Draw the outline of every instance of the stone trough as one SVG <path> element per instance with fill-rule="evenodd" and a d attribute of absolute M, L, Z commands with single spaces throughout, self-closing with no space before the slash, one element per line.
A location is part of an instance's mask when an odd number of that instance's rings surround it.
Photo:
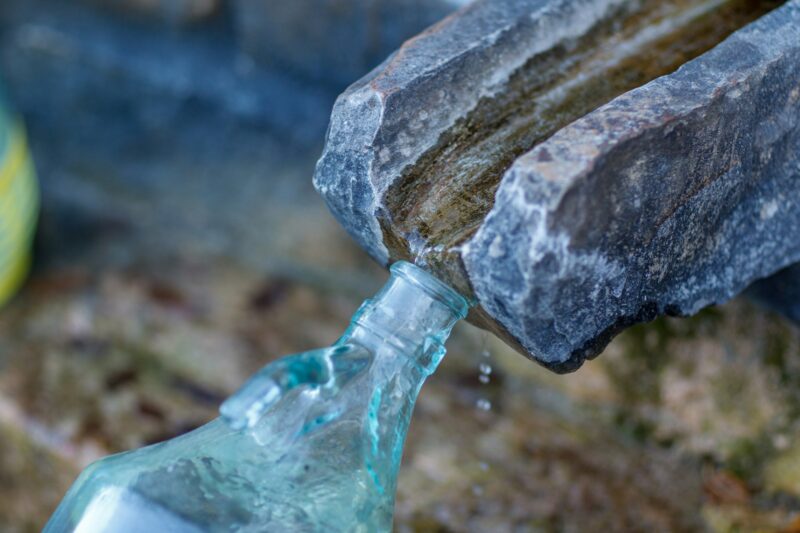
<path fill-rule="evenodd" d="M 618 0 L 477 0 L 410 41 L 340 96 L 334 107 L 325 150 L 317 166 L 315 184 L 340 222 L 373 258 L 385 265 L 399 259 L 417 260 L 477 302 L 469 320 L 496 333 L 527 356 L 558 372 L 573 370 L 597 354 L 625 327 L 663 315 L 688 315 L 737 295 L 753 283 L 800 260 L 800 1 L 685 0 L 626 2 Z M 796 317 L 798 305 L 785 295 L 797 277 L 790 271 L 753 287 L 752 295 Z"/>

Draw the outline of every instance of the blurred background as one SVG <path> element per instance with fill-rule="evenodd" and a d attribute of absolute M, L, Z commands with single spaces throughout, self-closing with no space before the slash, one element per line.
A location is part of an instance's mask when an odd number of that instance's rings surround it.
<path fill-rule="evenodd" d="M 8 101 L 24 121 L 42 195 L 32 272 L 22 290 L 0 310 L 0 532 L 38 532 L 79 470 L 99 456 L 174 437 L 214 418 L 218 404 L 256 370 L 275 357 L 333 343 L 362 299 L 371 295 L 387 277 L 339 228 L 310 183 L 335 95 L 382 60 L 403 41 L 467 2 L 458 0 L 5 0 L 0 4 L 0 75 Z M 556 376 L 534 365 L 485 332 L 460 324 L 442 367 L 423 388 L 408 439 L 398 491 L 397 531 L 784 531 L 800 531 L 800 333 L 782 319 L 740 299 L 688 319 L 664 319 L 634 328 L 617 338 L 601 357 L 568 376 Z"/>

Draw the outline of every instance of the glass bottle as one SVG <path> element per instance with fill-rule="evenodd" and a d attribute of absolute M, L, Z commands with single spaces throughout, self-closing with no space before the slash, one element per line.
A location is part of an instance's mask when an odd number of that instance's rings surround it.
<path fill-rule="evenodd" d="M 366 301 L 355 314 L 347 331 L 332 347 L 289 356 L 267 365 L 221 406 L 221 417 L 183 436 L 141 449 L 104 458 L 88 467 L 71 488 L 44 530 L 48 533 L 75 532 L 85 533 L 108 532 L 121 533 L 250 531 L 387 531 L 391 529 L 396 483 L 405 437 L 416 398 L 425 379 L 435 370 L 445 352 L 443 344 L 455 323 L 466 315 L 468 302 L 444 284 L 410 263 L 400 262 L 392 266 L 390 279 L 374 298 Z"/>

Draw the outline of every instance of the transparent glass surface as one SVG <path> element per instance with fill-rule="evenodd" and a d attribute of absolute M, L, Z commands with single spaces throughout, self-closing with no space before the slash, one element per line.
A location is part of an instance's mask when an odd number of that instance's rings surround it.
<path fill-rule="evenodd" d="M 263 368 L 221 407 L 221 417 L 186 435 L 135 451 L 111 456 L 89 466 L 74 484 L 45 528 L 46 533 L 75 532 L 323 531 L 387 531 L 391 529 L 396 482 L 404 441 L 415 401 L 424 379 L 434 371 L 445 352 L 443 345 L 456 321 L 466 315 L 467 302 L 434 278 L 406 262 L 392 266 L 392 276 L 375 298 L 366 301 L 354 316 L 345 334 L 331 347 L 285 357 Z"/>

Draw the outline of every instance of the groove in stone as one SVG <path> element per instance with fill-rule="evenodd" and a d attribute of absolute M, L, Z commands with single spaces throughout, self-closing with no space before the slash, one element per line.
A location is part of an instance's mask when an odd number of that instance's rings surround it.
<path fill-rule="evenodd" d="M 509 78 L 501 92 L 479 100 L 473 110 L 440 136 L 437 144 L 403 172 L 386 193 L 380 220 L 384 241 L 393 257 L 422 261 L 435 271 L 445 269 L 454 256 L 452 249 L 473 234 L 493 205 L 495 192 L 502 176 L 514 160 L 571 122 L 626 92 L 674 70 L 713 47 L 733 32 L 783 3 L 777 0 L 674 0 L 669 2 L 645 0 L 617 7 L 583 36 L 532 57 Z"/>

